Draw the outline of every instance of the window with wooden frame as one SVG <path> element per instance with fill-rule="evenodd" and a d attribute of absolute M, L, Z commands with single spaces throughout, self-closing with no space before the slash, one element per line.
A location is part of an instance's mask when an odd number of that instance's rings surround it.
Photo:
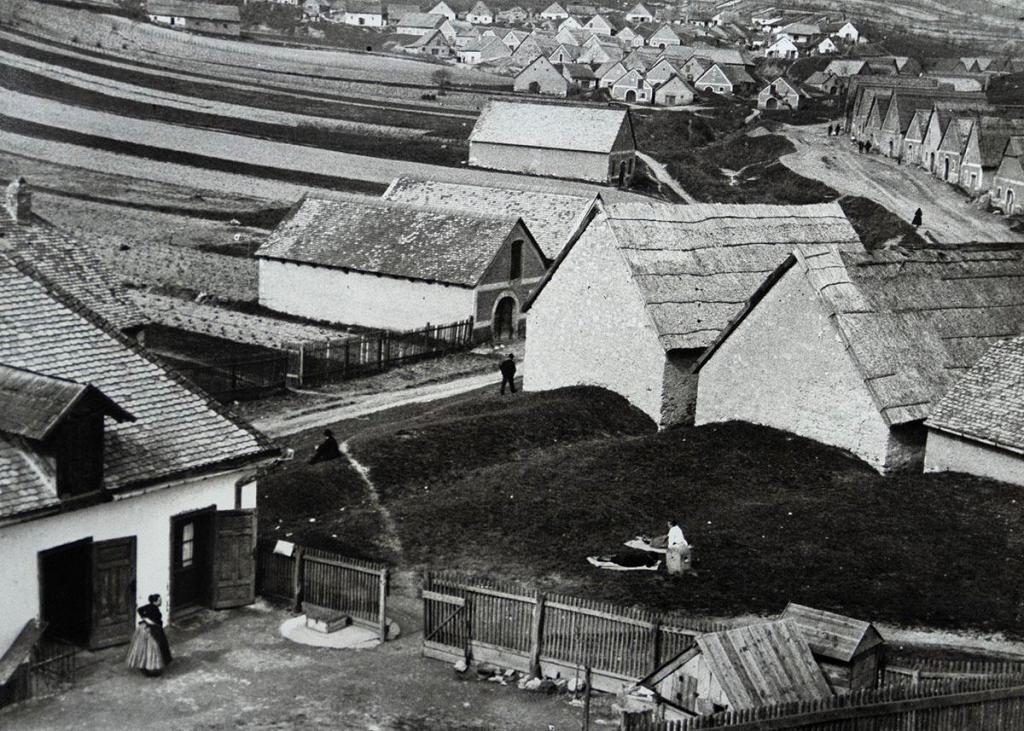
<path fill-rule="evenodd" d="M 194 562 L 195 534 L 195 525 L 192 521 L 182 526 L 182 534 L 180 554 L 180 568 L 186 568 L 191 567 Z"/>

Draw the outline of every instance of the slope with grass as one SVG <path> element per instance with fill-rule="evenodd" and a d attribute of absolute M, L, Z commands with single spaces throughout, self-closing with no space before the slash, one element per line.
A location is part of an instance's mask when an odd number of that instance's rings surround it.
<path fill-rule="evenodd" d="M 407 561 L 435 568 L 456 568 L 490 576 L 530 581 L 546 588 L 624 603 L 714 615 L 777 612 L 790 600 L 892 622 L 1021 632 L 1024 497 L 1016 487 L 955 474 L 881 477 L 861 462 L 837 450 L 773 430 L 739 423 L 653 432 L 646 423 L 618 416 L 609 424 L 609 396 L 590 388 L 525 395 L 512 404 L 485 400 L 434 411 L 427 420 L 395 425 L 352 439 L 351 447 L 369 469 L 398 529 Z M 680 517 L 695 548 L 698 576 L 681 584 L 644 572 L 637 574 L 598 571 L 584 562 L 587 554 L 623 552 L 622 543 L 638 533 L 655 533 L 673 516 Z"/>

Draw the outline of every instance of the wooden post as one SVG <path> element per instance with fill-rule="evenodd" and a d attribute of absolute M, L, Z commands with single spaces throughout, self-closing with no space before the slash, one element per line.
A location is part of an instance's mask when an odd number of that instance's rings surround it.
<path fill-rule="evenodd" d="M 584 670 L 584 691 L 582 717 L 581 727 L 582 731 L 589 731 L 590 727 L 590 709 L 591 687 L 591 669 L 588 665 Z"/>
<path fill-rule="evenodd" d="M 660 641 L 661 637 L 660 626 L 660 616 L 654 618 L 650 631 L 649 642 L 649 664 L 650 672 L 653 672 L 660 667 Z"/>
<path fill-rule="evenodd" d="M 434 629 L 431 625 L 427 600 L 423 598 L 423 629 L 424 641 Z M 430 590 L 432 586 L 431 574 L 429 570 L 424 570 L 422 575 L 421 590 L 421 597 L 424 592 Z M 421 643 L 421 655 L 424 651 L 425 641 Z"/>
<path fill-rule="evenodd" d="M 529 667 L 529 673 L 531 677 L 540 677 L 541 673 L 540 666 L 540 659 L 542 646 L 543 617 L 546 598 L 543 593 L 539 593 L 534 604 L 532 618 L 530 650 Z"/>
<path fill-rule="evenodd" d="M 379 612 L 378 627 L 381 643 L 387 640 L 387 621 L 386 611 L 388 587 L 389 570 L 386 568 L 381 571 L 379 578 Z"/>
<path fill-rule="evenodd" d="M 472 595 L 467 593 L 463 610 L 464 616 L 464 632 L 465 634 L 464 659 L 468 668 L 472 660 L 472 624 L 471 620 L 472 612 Z"/>
<path fill-rule="evenodd" d="M 292 578 L 293 602 L 293 611 L 301 613 L 303 581 L 303 567 L 304 555 L 302 547 L 296 546 L 293 558 L 294 558 Z"/>
<path fill-rule="evenodd" d="M 304 383 L 304 343 L 299 343 L 298 348 L 298 365 L 297 382 L 299 387 L 302 387 Z"/>

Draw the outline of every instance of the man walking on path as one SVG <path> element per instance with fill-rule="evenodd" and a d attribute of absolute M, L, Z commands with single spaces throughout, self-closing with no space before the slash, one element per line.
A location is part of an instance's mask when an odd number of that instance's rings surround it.
<path fill-rule="evenodd" d="M 917 208 L 912 219 L 912 227 L 916 228 L 920 227 L 922 223 L 923 215 L 922 209 Z"/>
<path fill-rule="evenodd" d="M 506 384 L 509 386 L 512 394 L 516 394 L 516 389 L 514 381 L 516 370 L 514 355 L 510 353 L 500 364 L 499 369 L 502 376 L 502 381 L 500 389 L 500 394 L 504 396 Z"/>

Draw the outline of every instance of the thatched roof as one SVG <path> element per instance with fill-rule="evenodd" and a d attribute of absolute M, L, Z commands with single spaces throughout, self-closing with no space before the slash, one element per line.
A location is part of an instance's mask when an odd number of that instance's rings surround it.
<path fill-rule="evenodd" d="M 1024 250 L 967 251 L 929 250 L 855 252 L 826 247 L 796 249 L 795 259 L 825 305 L 886 422 L 895 425 L 926 419 L 933 403 L 999 339 L 1024 333 Z"/>
<path fill-rule="evenodd" d="M 861 249 L 861 242 L 838 203 L 798 206 L 710 204 L 676 205 L 653 203 L 616 203 L 605 206 L 604 212 L 594 219 L 580 237 L 599 237 L 602 244 L 615 248 L 629 266 L 664 349 L 703 349 L 712 343 L 769 274 L 783 262 L 797 244 L 824 243 Z M 529 302 L 534 302 L 574 246 L 570 244 L 555 263 Z"/>
<path fill-rule="evenodd" d="M 981 357 L 975 365 L 954 383 L 932 410 L 926 424 L 931 428 L 1024 454 L 1024 336 L 998 342 Z"/>

